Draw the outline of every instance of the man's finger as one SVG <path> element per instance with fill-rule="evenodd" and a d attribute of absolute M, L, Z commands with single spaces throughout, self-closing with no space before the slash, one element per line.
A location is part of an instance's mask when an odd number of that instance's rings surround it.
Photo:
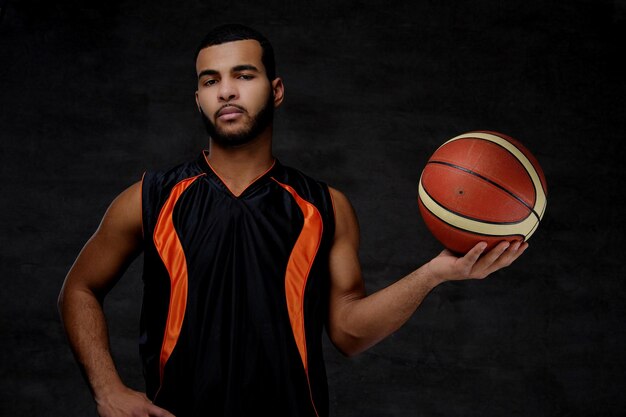
<path fill-rule="evenodd" d="M 520 241 L 516 241 L 518 242 L 513 243 L 509 249 L 500 257 L 496 263 L 500 267 L 508 266 L 520 256 L 528 246 L 527 242 Z"/>
<path fill-rule="evenodd" d="M 475 264 L 487 246 L 487 242 L 479 242 L 469 251 L 461 259 L 471 267 Z"/>
<path fill-rule="evenodd" d="M 171 413 L 166 410 L 161 408 L 157 406 L 152 405 L 149 409 L 148 411 L 150 417 L 176 417 Z"/>
<path fill-rule="evenodd" d="M 507 241 L 502 241 L 482 257 L 482 258 L 479 262 L 481 268 L 488 268 L 497 261 L 506 250 L 510 247 L 511 243 Z"/>
<path fill-rule="evenodd" d="M 507 249 L 511 244 L 507 241 L 502 241 L 497 245 L 486 253 L 473 265 L 472 270 L 470 277 L 475 278 L 481 278 L 481 279 L 486 277 L 498 267 L 494 268 L 493 267 L 494 264 Z"/>
<path fill-rule="evenodd" d="M 528 246 L 528 243 L 520 241 L 518 241 L 511 244 L 509 248 L 506 250 L 489 265 L 487 267 L 487 274 L 490 274 L 502 268 L 510 265 L 525 251 Z"/>

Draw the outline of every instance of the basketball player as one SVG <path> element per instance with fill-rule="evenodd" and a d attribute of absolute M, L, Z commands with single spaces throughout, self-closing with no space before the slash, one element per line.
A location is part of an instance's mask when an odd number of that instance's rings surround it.
<path fill-rule="evenodd" d="M 274 416 L 327 417 L 329 410 L 326 374 L 322 354 L 322 332 L 324 328 L 335 347 L 348 357 L 364 351 L 403 326 L 434 286 L 449 280 L 480 279 L 512 263 L 525 251 L 527 244 L 503 242 L 485 254 L 482 242 L 460 258 L 446 251 L 388 287 L 367 296 L 358 259 L 359 227 L 353 208 L 344 193 L 279 162 L 272 153 L 273 112 L 284 101 L 284 82 L 276 76 L 272 46 L 260 33 L 240 25 L 224 25 L 211 31 L 198 48 L 196 105 L 209 133 L 209 148 L 196 159 L 164 171 L 149 172 L 114 199 L 96 231 L 83 248 L 68 273 L 59 298 L 59 308 L 72 350 L 90 387 L 100 416 L 245 416 L 266 412 Z M 146 394 L 131 390 L 121 381 L 110 354 L 102 302 L 129 264 L 144 251 L 144 294 L 141 318 L 140 348 L 146 381 Z"/>

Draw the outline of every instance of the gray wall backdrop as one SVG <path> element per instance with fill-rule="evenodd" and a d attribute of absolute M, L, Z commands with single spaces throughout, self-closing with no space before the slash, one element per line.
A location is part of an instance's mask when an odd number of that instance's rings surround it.
<path fill-rule="evenodd" d="M 380 289 L 435 256 L 442 249 L 425 227 L 417 209 L 416 186 L 425 161 L 438 145 L 455 135 L 477 128 L 500 131 L 521 140 L 538 158 L 545 171 L 549 187 L 547 214 L 520 261 L 484 281 L 449 282 L 436 288 L 404 327 L 364 354 L 347 360 L 327 345 L 332 416 L 623 416 L 626 412 L 626 291 L 623 249 L 624 130 L 624 44 L 625 0 L 429 1 L 340 0 L 296 1 L 77 1 L 3 0 L 0 25 L 0 225 L 1 280 L 0 303 L 0 416 L 94 416 L 95 408 L 64 338 L 56 310 L 56 298 L 65 275 L 83 244 L 94 231 L 110 201 L 147 169 L 171 165 L 197 154 L 208 143 L 194 105 L 194 48 L 205 31 L 214 24 L 236 21 L 256 26 L 273 41 L 287 99 L 276 115 L 275 151 L 283 163 L 294 166 L 344 191 L 355 206 L 362 229 L 361 257 L 368 291 Z M 141 292 L 140 260 L 134 264 L 106 301 L 113 352 L 123 378 L 134 388 L 143 389 L 136 339 Z"/>

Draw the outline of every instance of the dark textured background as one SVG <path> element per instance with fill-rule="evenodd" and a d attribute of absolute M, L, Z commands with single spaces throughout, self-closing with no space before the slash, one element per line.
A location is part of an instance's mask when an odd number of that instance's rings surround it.
<path fill-rule="evenodd" d="M 170 165 L 194 155 L 207 143 L 192 97 L 195 90 L 193 51 L 201 36 L 212 25 L 233 20 L 249 24 L 265 32 L 275 45 L 279 73 L 286 84 L 286 101 L 277 114 L 275 148 L 278 158 L 345 191 L 357 210 L 362 228 L 362 260 L 368 291 L 380 289 L 435 256 L 440 249 L 423 224 L 416 206 L 416 186 L 423 164 L 438 145 L 452 136 L 474 129 L 498 130 L 522 141 L 540 159 L 550 187 L 546 215 L 527 252 L 516 264 L 484 281 L 449 282 L 436 288 L 406 326 L 356 359 L 346 359 L 327 346 L 332 416 L 626 416 L 626 300 L 623 208 L 618 203 L 624 188 L 624 47 L 626 2 L 595 0 L 549 1 L 274 1 L 74 1 L 2 0 L 0 31 L 0 167 L 1 173 L 0 416 L 94 416 L 94 406 L 63 337 L 56 309 L 56 297 L 69 267 L 115 195 L 139 178 L 145 169 Z M 113 351 L 124 379 L 134 388 L 143 389 L 136 342 L 141 291 L 140 262 L 136 262 L 106 301 Z"/>

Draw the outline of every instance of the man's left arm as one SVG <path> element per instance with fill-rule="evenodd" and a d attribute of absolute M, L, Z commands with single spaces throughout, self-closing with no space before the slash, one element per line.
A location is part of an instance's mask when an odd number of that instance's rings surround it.
<path fill-rule="evenodd" d="M 485 244 L 480 242 L 463 257 L 457 257 L 445 250 L 432 260 L 386 287 L 370 295 L 366 295 L 358 254 L 360 236 L 357 216 L 347 197 L 337 190 L 330 188 L 335 210 L 335 234 L 329 257 L 330 275 L 330 289 L 328 331 L 329 336 L 334 345 L 345 355 L 352 356 L 364 351 L 382 340 L 400 328 L 413 314 L 431 290 L 441 283 L 449 280 L 482 279 L 513 262 L 524 252 L 528 244 L 502 242 L 490 251 L 484 254 Z"/>

